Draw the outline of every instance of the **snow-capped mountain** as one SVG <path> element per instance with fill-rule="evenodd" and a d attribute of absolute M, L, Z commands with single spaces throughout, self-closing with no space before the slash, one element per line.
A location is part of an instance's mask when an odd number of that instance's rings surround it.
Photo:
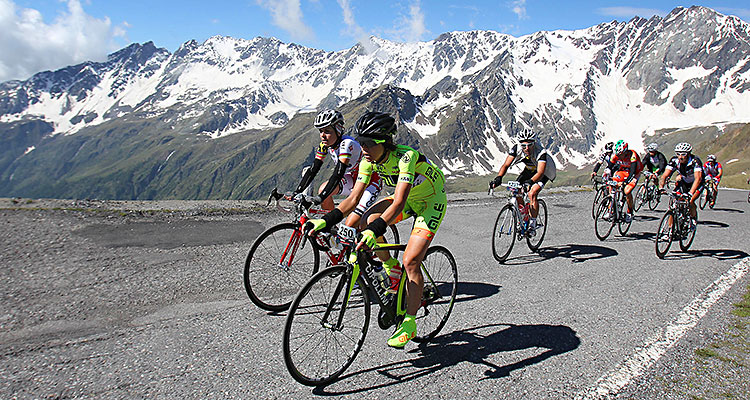
<path fill-rule="evenodd" d="M 562 165 L 581 165 L 590 162 L 605 142 L 625 137 L 635 149 L 643 148 L 644 136 L 663 129 L 750 121 L 750 25 L 737 18 L 698 6 L 674 9 L 667 17 L 604 23 L 585 30 L 540 32 L 518 38 L 490 31 L 450 32 L 428 42 L 404 44 L 372 37 L 368 43 L 337 52 L 328 52 L 261 37 L 249 40 L 215 36 L 200 44 L 190 40 L 172 54 L 149 43 L 130 45 L 102 63 L 89 62 L 55 71 L 36 74 L 28 80 L 0 83 L 0 123 L 10 124 L 33 120 L 44 120 L 51 126 L 49 135 L 71 135 L 113 121 L 145 121 L 177 133 L 217 139 L 248 131 L 261 132 L 286 126 L 295 116 L 330 107 L 341 107 L 384 85 L 403 90 L 396 105 L 402 127 L 436 155 L 447 172 L 454 174 L 483 174 L 497 169 L 517 131 L 531 126 Z M 450 145 L 433 139 L 437 137 L 450 138 Z"/>

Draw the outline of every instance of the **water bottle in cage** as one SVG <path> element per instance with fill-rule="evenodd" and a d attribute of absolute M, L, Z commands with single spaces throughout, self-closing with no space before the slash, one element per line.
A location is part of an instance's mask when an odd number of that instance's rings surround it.
<path fill-rule="evenodd" d="M 378 284 L 384 289 L 382 290 L 387 290 L 390 286 L 390 279 L 388 274 L 382 264 L 379 260 L 373 260 L 372 265 L 377 278 Z"/>

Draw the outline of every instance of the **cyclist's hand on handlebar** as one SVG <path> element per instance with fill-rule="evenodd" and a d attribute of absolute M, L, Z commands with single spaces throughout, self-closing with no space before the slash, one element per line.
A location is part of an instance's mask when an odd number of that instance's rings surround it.
<path fill-rule="evenodd" d="M 495 188 L 501 186 L 503 177 L 501 176 L 496 176 L 494 179 L 489 182 L 489 187 L 494 189 Z"/>
<path fill-rule="evenodd" d="M 327 224 L 325 220 L 321 219 L 310 219 L 305 225 L 303 229 L 304 233 L 309 236 L 314 236 L 316 233 L 325 229 Z"/>
<path fill-rule="evenodd" d="M 356 250 L 359 250 L 364 247 L 367 249 L 373 249 L 377 243 L 375 234 L 372 230 L 368 229 L 362 232 L 359 243 L 357 245 Z"/>

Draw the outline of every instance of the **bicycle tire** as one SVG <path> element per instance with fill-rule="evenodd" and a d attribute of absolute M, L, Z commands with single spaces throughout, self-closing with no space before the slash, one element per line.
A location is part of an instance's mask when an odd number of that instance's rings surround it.
<path fill-rule="evenodd" d="M 695 230 L 688 229 L 687 233 L 680 236 L 679 244 L 680 248 L 683 252 L 687 252 L 692 244 L 697 230 L 697 225 Z M 690 217 L 688 216 L 682 216 L 689 221 Z M 689 227 L 690 221 L 685 224 Z M 697 224 L 697 217 L 696 219 L 696 226 Z"/>
<path fill-rule="evenodd" d="M 340 330 L 324 324 L 337 322 L 346 292 L 346 280 L 350 278 L 346 266 L 338 265 L 323 270 L 314 275 L 303 287 L 292 303 L 287 316 L 282 338 L 282 347 L 285 365 L 295 381 L 308 386 L 322 386 L 334 381 L 350 366 L 362 348 L 369 326 L 371 307 L 367 288 L 362 277 L 358 277 L 345 311 L 343 324 Z M 330 304 L 334 308 L 328 315 L 328 319 L 324 321 L 324 316 Z"/>
<path fill-rule="evenodd" d="M 442 246 L 432 246 L 427 251 L 421 266 L 424 279 L 424 287 L 422 297 L 422 303 L 416 315 L 418 334 L 413 340 L 417 342 L 423 342 L 431 340 L 442 330 L 450 315 L 457 295 L 458 281 L 457 265 L 455 259 L 448 249 Z M 424 332 L 421 336 L 418 332 Z"/>
<path fill-rule="evenodd" d="M 634 206 L 634 211 L 637 212 L 642 208 L 643 204 L 647 202 L 647 189 L 646 184 L 642 184 L 637 191 L 635 198 L 636 200 Z"/>
<path fill-rule="evenodd" d="M 492 246 L 493 255 L 496 260 L 501 263 L 505 261 L 512 250 L 518 233 L 518 220 L 511 204 L 506 204 L 500 211 L 493 227 Z"/>
<path fill-rule="evenodd" d="M 629 230 L 632 224 L 632 219 L 633 215 L 631 215 L 631 222 L 626 222 L 624 217 L 627 213 L 627 201 L 624 192 L 621 196 L 622 200 L 620 206 L 618 207 L 618 211 L 622 216 L 617 222 L 618 230 L 621 236 L 625 236 Z"/>
<path fill-rule="evenodd" d="M 281 266 L 281 257 L 295 234 L 299 235 L 298 224 L 292 223 L 283 223 L 273 226 L 265 231 L 256 239 L 247 255 L 243 271 L 243 281 L 246 292 L 251 301 L 258 307 L 267 311 L 279 312 L 287 309 L 299 290 L 310 277 L 319 270 L 320 262 L 320 253 L 313 245 L 312 239 L 308 237 L 303 239 L 307 241 L 303 249 L 297 248 L 294 257 L 292 265 Z"/>
<path fill-rule="evenodd" d="M 705 209 L 706 204 L 709 202 L 709 190 L 707 189 L 703 195 L 699 196 L 699 206 L 701 210 Z"/>
<path fill-rule="evenodd" d="M 601 200 L 605 197 L 607 188 L 606 186 L 601 186 L 596 192 L 592 205 L 591 216 L 592 214 L 592 219 L 595 219 L 596 215 L 597 207 Z"/>
<path fill-rule="evenodd" d="M 648 205 L 650 210 L 654 211 L 660 202 L 661 196 L 658 192 L 658 188 L 654 187 L 651 192 Z"/>
<path fill-rule="evenodd" d="M 534 252 L 537 252 L 542 243 L 546 233 L 548 219 L 547 214 L 548 216 L 546 203 L 541 199 L 538 200 L 539 212 L 537 218 L 537 224 L 536 233 L 533 237 L 527 235 L 526 239 L 529 249 Z M 532 242 L 532 239 L 539 239 L 534 242 Z"/>
<path fill-rule="evenodd" d="M 713 209 L 717 200 L 718 192 L 718 188 L 717 188 L 713 190 L 712 189 L 711 198 L 708 204 L 710 209 Z"/>
<path fill-rule="evenodd" d="M 390 224 L 388 229 L 384 235 L 384 237 L 387 243 L 396 244 L 400 244 L 400 238 L 398 230 L 395 224 L 391 225 Z M 389 251 L 391 257 L 397 258 L 400 250 L 395 249 Z"/>
<path fill-rule="evenodd" d="M 605 240 L 611 232 L 614 226 L 616 219 L 614 214 L 611 210 L 612 197 L 606 197 L 600 202 L 595 218 L 595 233 L 598 239 L 601 241 Z M 608 221 L 603 218 L 604 214 L 609 210 L 610 212 L 610 217 L 611 221 Z"/>
<path fill-rule="evenodd" d="M 655 239 L 655 247 L 656 255 L 661 259 L 663 259 L 669 250 L 673 239 L 673 230 L 675 223 L 674 218 L 671 226 L 669 223 L 669 217 L 674 213 L 670 210 L 668 210 L 661 219 L 657 231 Z M 659 246 L 661 242 L 662 246 Z"/>

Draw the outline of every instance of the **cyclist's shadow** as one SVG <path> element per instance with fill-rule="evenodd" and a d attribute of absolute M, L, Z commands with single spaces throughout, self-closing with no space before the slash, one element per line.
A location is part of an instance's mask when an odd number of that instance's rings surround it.
<path fill-rule="evenodd" d="M 567 244 L 540 248 L 538 252 L 510 258 L 505 261 L 503 265 L 522 265 L 535 263 L 555 258 L 566 258 L 570 259 L 572 263 L 578 263 L 596 259 L 612 257 L 618 255 L 617 251 L 611 248 L 596 245 L 580 244 Z"/>
<path fill-rule="evenodd" d="M 452 332 L 438 337 L 427 343 L 423 343 L 409 352 L 422 355 L 413 359 L 374 367 L 342 376 L 339 381 L 345 380 L 360 375 L 375 372 L 390 379 L 386 380 L 378 379 L 379 383 L 368 387 L 333 392 L 325 387 L 316 387 L 312 392 L 319 395 L 339 395 L 359 393 L 410 381 L 452 366 L 465 362 L 484 365 L 488 367 L 479 380 L 509 377 L 512 372 L 543 361 L 554 356 L 574 350 L 580 345 L 580 340 L 572 328 L 560 325 L 531 325 L 491 324 Z M 532 348 L 547 349 L 536 355 L 507 365 L 497 365 L 490 361 L 493 354 L 504 352 L 511 352 Z M 486 335 L 479 332 L 485 328 L 507 327 Z"/>

